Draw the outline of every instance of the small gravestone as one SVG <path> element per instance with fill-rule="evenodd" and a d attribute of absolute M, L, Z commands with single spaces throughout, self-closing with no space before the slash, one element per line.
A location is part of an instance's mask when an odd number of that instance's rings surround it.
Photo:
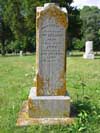
<path fill-rule="evenodd" d="M 23 56 L 23 51 L 21 50 L 20 52 L 20 56 Z"/>
<path fill-rule="evenodd" d="M 83 58 L 88 59 L 94 59 L 93 48 L 93 41 L 86 41 L 85 48 L 85 55 L 84 53 Z"/>
<path fill-rule="evenodd" d="M 71 122 L 69 118 L 70 114 L 70 97 L 65 94 L 67 94 L 66 87 L 66 32 L 68 25 L 68 23 L 67 12 L 65 8 L 61 8 L 55 4 L 53 3 L 49 3 L 44 5 L 44 7 L 37 7 L 36 24 L 36 71 L 37 71 L 35 80 L 35 84 L 36 86 L 31 88 L 28 100 L 28 106 L 24 106 L 21 113 L 20 112 L 20 117 L 18 120 L 18 125 L 33 124 L 62 124 L 66 124 Z M 27 113 L 24 112 L 29 112 L 27 116 Z"/>

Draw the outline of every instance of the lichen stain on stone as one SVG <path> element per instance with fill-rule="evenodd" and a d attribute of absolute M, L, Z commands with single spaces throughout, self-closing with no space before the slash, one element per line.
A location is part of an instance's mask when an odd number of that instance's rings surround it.
<path fill-rule="evenodd" d="M 64 117 L 68 117 L 69 116 L 67 112 L 64 112 L 63 115 Z"/>
<path fill-rule="evenodd" d="M 36 75 L 35 78 L 33 80 L 34 84 L 33 82 L 34 86 L 36 86 Z"/>
<path fill-rule="evenodd" d="M 61 95 L 64 96 L 66 95 L 66 82 L 65 75 L 65 71 L 64 70 L 60 72 L 59 81 L 60 82 L 62 83 L 62 87 L 58 88 L 54 90 L 55 92 L 53 93 L 57 96 Z"/>
<path fill-rule="evenodd" d="M 31 100 L 33 99 L 29 99 L 28 101 L 29 113 L 30 116 L 33 117 L 41 116 L 42 117 L 50 116 L 50 111 L 46 109 L 45 110 L 43 109 L 39 109 L 41 108 L 33 103 L 35 102 Z M 39 103 L 40 105 L 42 104 L 40 103 Z M 27 118 L 27 116 L 24 117 Z"/>
<path fill-rule="evenodd" d="M 43 78 L 38 74 L 37 73 L 37 77 L 36 90 L 37 96 L 40 96 L 44 95 L 44 89 L 43 91 L 44 82 Z"/>
<path fill-rule="evenodd" d="M 49 17 L 49 18 L 53 17 L 60 26 L 65 28 L 66 29 L 68 25 L 67 17 L 66 14 L 54 5 L 50 7 L 48 7 L 48 8 L 41 11 L 37 11 L 36 18 L 36 37 L 37 35 L 36 42 L 36 46 L 37 44 L 36 48 L 38 50 L 36 50 L 38 54 L 39 53 L 38 49 L 39 51 L 38 45 L 39 47 L 39 30 L 41 26 L 41 24 L 43 20 L 44 17 Z M 37 89 L 37 96 L 45 95 L 44 94 L 43 86 L 44 82 L 43 84 L 43 80 L 39 75 L 38 73 L 37 75 L 37 79 L 36 83 Z M 63 84 L 65 85 L 61 88 L 55 89 L 54 91 L 54 95 L 65 95 L 66 91 L 66 83 Z M 37 61 L 36 63 L 37 69 L 39 64 L 38 61 L 39 60 L 38 57 L 39 56 L 37 53 L 36 58 L 36 62 Z M 51 93 L 53 92 L 48 92 Z"/>
<path fill-rule="evenodd" d="M 32 99 L 29 98 L 28 101 L 28 105 L 29 109 L 31 109 L 33 105 L 33 103 Z"/>
<path fill-rule="evenodd" d="M 74 123 L 74 119 L 69 117 L 68 118 L 69 114 L 67 117 L 61 118 L 46 118 L 48 117 L 44 118 L 35 118 L 29 117 L 29 111 L 28 107 L 27 103 L 28 105 L 27 101 L 24 101 L 23 105 L 19 113 L 16 125 L 19 126 L 34 125 L 41 124 L 45 125 L 49 125 L 62 124 L 60 125 L 65 124 L 73 124 Z M 63 112 L 63 115 L 67 115 L 66 112 Z M 32 99 L 29 99 L 30 102 L 32 102 Z"/>
<path fill-rule="evenodd" d="M 32 100 L 33 99 L 29 99 L 28 101 L 28 105 L 30 113 L 30 114 L 33 113 L 40 113 L 40 109 L 38 105 L 37 107 Z"/>
<path fill-rule="evenodd" d="M 39 29 L 40 24 L 43 19 L 43 17 L 54 17 L 57 23 L 61 25 L 59 26 L 62 26 L 66 28 L 68 27 L 68 23 L 66 14 L 63 12 L 58 8 L 54 5 L 54 6 L 48 8 L 42 11 L 37 13 L 37 26 Z"/>
<path fill-rule="evenodd" d="M 66 74 L 65 70 L 62 70 L 60 73 L 60 77 L 59 77 L 61 82 L 63 83 L 63 87 L 66 91 Z"/>
<path fill-rule="evenodd" d="M 40 110 L 39 106 L 36 106 L 32 100 L 33 99 L 29 99 L 28 102 L 29 111 L 29 115 L 32 116 L 33 114 L 34 113 L 39 115 L 41 111 Z"/>
<path fill-rule="evenodd" d="M 54 90 L 54 95 L 57 96 L 64 96 L 66 92 L 64 88 L 59 88 Z"/>
<path fill-rule="evenodd" d="M 23 115 L 25 119 L 29 119 L 29 117 L 26 112 L 23 112 Z"/>

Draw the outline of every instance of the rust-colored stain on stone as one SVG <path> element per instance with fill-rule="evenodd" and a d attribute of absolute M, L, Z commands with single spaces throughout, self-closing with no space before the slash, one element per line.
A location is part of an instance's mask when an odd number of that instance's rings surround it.
<path fill-rule="evenodd" d="M 28 99 L 28 106 L 31 110 L 32 106 L 32 99 Z"/>
<path fill-rule="evenodd" d="M 55 96 L 61 96 L 65 95 L 66 91 L 64 88 L 57 88 L 59 89 L 55 89 L 54 92 Z"/>
<path fill-rule="evenodd" d="M 33 102 L 32 99 L 29 99 L 28 102 L 29 116 L 32 117 L 37 117 L 41 115 L 41 116 L 45 116 L 45 117 L 50 115 L 50 112 L 46 109 L 45 111 L 40 109 L 40 107 L 39 106 L 34 104 L 34 100 Z M 42 101 L 41 100 L 41 102 L 42 102 Z"/>
<path fill-rule="evenodd" d="M 42 77 L 38 74 L 37 75 L 37 81 L 36 86 L 37 90 L 36 94 L 37 92 L 37 96 L 39 96 L 44 95 L 44 91 L 43 88 L 44 82 Z"/>
<path fill-rule="evenodd" d="M 40 106 L 35 106 L 34 101 L 33 103 L 32 99 L 29 99 L 28 102 L 29 115 L 29 116 L 33 117 L 32 116 L 34 113 L 38 115 L 39 115 L 41 111 L 39 107 Z"/>
<path fill-rule="evenodd" d="M 28 102 L 29 115 L 31 118 L 34 112 L 36 115 L 36 112 L 39 116 L 40 111 L 39 107 L 34 105 L 33 101 L 31 100 L 33 99 L 29 99 Z"/>
<path fill-rule="evenodd" d="M 68 24 L 66 14 L 62 11 L 61 13 L 61 10 L 54 5 L 53 6 L 46 9 L 42 11 L 37 13 L 37 27 L 39 27 L 41 22 L 42 21 L 44 16 L 47 17 L 54 17 L 55 18 L 57 23 L 58 23 L 62 26 L 66 28 L 68 27 Z"/>
<path fill-rule="evenodd" d="M 65 14 L 62 10 L 61 12 L 61 9 L 57 8 L 56 5 L 53 5 L 49 7 L 46 9 L 45 7 L 45 10 L 41 10 L 37 11 L 36 18 L 36 37 L 37 35 L 36 42 L 36 54 L 37 52 L 36 57 L 36 65 L 37 67 L 36 68 L 38 72 L 39 60 L 39 30 L 41 26 L 42 22 L 45 16 L 46 17 L 51 18 L 52 16 L 55 20 L 57 24 L 58 23 L 60 26 L 65 28 L 66 30 L 68 26 L 68 22 L 67 18 L 66 13 Z M 45 95 L 44 94 L 43 85 L 44 85 L 42 77 L 38 74 L 37 75 L 36 85 L 37 89 L 37 96 Z M 64 84 L 62 88 L 60 88 L 53 90 L 49 90 L 49 89 L 48 87 L 48 92 L 47 92 L 49 96 L 49 92 L 51 95 L 57 95 L 55 96 L 60 95 L 65 95 L 66 93 L 66 81 L 63 79 Z M 64 67 L 65 71 L 64 74 L 65 76 L 66 70 L 66 64 L 64 65 L 65 69 Z M 65 60 L 64 63 L 66 63 Z"/>
<path fill-rule="evenodd" d="M 29 117 L 29 112 L 27 111 L 29 111 L 28 107 L 28 103 L 29 102 L 25 101 L 24 100 L 23 105 L 20 112 L 19 113 L 16 125 L 18 126 L 22 126 L 35 125 L 41 124 L 44 125 L 54 125 L 59 124 L 63 125 L 68 124 L 66 125 L 73 124 L 74 123 L 74 119 L 72 118 L 67 117 L 65 118 L 33 118 Z M 65 114 L 66 116 L 66 113 Z"/>
<path fill-rule="evenodd" d="M 62 83 L 62 87 L 54 90 L 55 92 L 53 93 L 57 96 L 61 95 L 64 96 L 66 95 L 66 82 L 65 75 L 65 71 L 61 71 L 59 79 L 61 80 L 58 80 Z"/>

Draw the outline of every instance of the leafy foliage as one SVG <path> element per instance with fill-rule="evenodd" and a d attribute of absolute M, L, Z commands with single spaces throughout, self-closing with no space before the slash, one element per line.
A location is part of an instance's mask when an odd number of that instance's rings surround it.
<path fill-rule="evenodd" d="M 81 18 L 83 22 L 82 30 L 83 36 L 84 41 L 90 41 L 88 40 L 92 41 L 90 40 L 94 41 L 94 49 L 96 50 L 100 50 L 100 31 L 99 33 L 100 29 L 100 9 L 99 9 L 96 7 L 91 7 L 85 6 L 81 11 L 80 13 L 81 17 Z"/>
<path fill-rule="evenodd" d="M 43 6 L 44 3 L 51 2 L 58 2 L 62 8 L 62 6 L 67 7 L 69 20 L 68 37 L 69 38 L 68 40 L 69 44 L 71 44 L 72 41 L 71 41 L 73 37 L 79 37 L 80 35 L 80 28 L 81 24 L 79 16 L 79 12 L 76 8 L 72 7 L 71 6 L 72 0 L 58 0 L 60 1 L 52 0 L 41 0 L 43 1 L 37 0 L 21 0 L 23 1 L 17 0 L 0 0 L 0 16 L 2 17 L 2 21 L 5 25 L 1 24 L 0 32 L 1 38 L 0 36 L 1 44 L 5 50 L 5 47 L 7 52 L 12 51 L 12 52 L 22 50 L 25 52 L 28 51 L 33 52 L 31 51 L 35 51 L 35 42 L 36 38 L 35 33 L 36 23 L 35 18 L 36 20 L 36 7 L 39 6 Z M 5 40 L 8 40 L 8 36 L 6 36 L 6 33 L 9 33 L 10 36 L 9 36 L 11 41 L 9 42 Z M 72 45 L 70 45 L 70 46 L 71 49 Z M 4 43 L 3 41 L 4 39 Z M 9 32 L 8 31 L 9 29 Z M 6 44 L 8 45 L 5 45 Z M 10 50 L 9 49 L 10 47 Z"/>
<path fill-rule="evenodd" d="M 87 6 L 80 10 L 79 10 L 76 8 L 71 6 L 71 2 L 72 4 L 73 0 L 33 0 L 22 0 L 0 0 L 0 50 L 1 48 L 0 52 L 4 55 L 6 51 L 9 52 L 13 52 L 23 50 L 24 52 L 28 51 L 32 52 L 35 51 L 36 43 L 36 7 L 39 6 L 43 6 L 45 2 L 46 3 L 49 2 L 53 2 L 60 3 L 58 4 L 62 7 L 66 7 L 66 8 L 68 12 L 68 17 L 69 23 L 67 35 L 67 46 L 69 50 L 76 49 L 82 50 L 84 49 L 84 45 L 86 40 L 93 40 L 94 42 L 94 49 L 96 50 L 100 50 L 100 9 L 99 9 L 96 7 L 89 7 Z"/>

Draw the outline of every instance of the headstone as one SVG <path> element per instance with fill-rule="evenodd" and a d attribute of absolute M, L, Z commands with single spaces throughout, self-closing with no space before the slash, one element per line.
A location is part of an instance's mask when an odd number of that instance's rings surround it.
<path fill-rule="evenodd" d="M 23 56 L 23 51 L 21 50 L 20 52 L 20 56 Z"/>
<path fill-rule="evenodd" d="M 37 68 L 36 79 L 35 83 L 36 87 L 31 88 L 28 103 L 29 112 L 29 116 L 33 118 L 44 118 L 48 117 L 53 118 L 55 117 L 64 118 L 70 115 L 70 97 L 65 95 L 67 94 L 66 89 L 66 32 L 68 24 L 67 12 L 65 8 L 61 8 L 55 4 L 53 3 L 49 3 L 44 5 L 44 7 L 37 7 L 36 26 L 36 66 Z"/>
<path fill-rule="evenodd" d="M 88 59 L 94 59 L 93 48 L 93 41 L 86 41 L 85 48 L 85 55 L 84 53 L 83 58 Z"/>
<path fill-rule="evenodd" d="M 72 56 L 72 53 L 69 49 L 67 52 L 67 56 Z"/>

